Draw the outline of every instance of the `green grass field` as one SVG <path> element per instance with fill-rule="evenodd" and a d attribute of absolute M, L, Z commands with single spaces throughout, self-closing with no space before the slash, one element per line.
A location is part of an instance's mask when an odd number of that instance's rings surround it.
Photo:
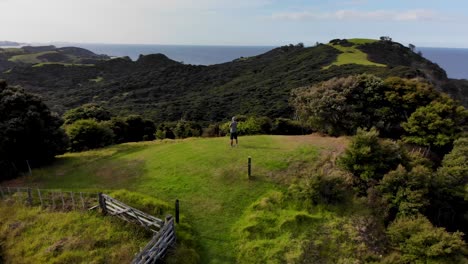
<path fill-rule="evenodd" d="M 38 57 L 42 55 L 49 54 L 55 54 L 58 52 L 54 51 L 47 51 L 45 52 L 41 52 L 37 53 L 20 55 L 16 55 L 10 58 L 9 60 L 13 62 L 19 62 L 29 64 L 35 64 L 43 62 Z"/>
<path fill-rule="evenodd" d="M 345 47 L 340 45 L 336 45 L 328 44 L 331 46 L 341 51 L 342 53 L 338 55 L 337 60 L 329 65 L 324 67 L 324 70 L 334 65 L 338 66 L 348 64 L 354 64 L 374 66 L 383 67 L 387 65 L 372 62 L 367 59 L 367 54 L 360 50 L 356 48 L 356 45 L 362 45 L 362 44 L 374 42 L 378 40 L 366 39 L 350 39 L 347 40 L 355 45 L 350 47 Z"/>
<path fill-rule="evenodd" d="M 43 63 L 38 63 L 33 65 L 32 67 L 42 67 L 46 65 L 62 65 L 66 67 L 73 67 L 90 66 L 94 66 L 94 64 L 87 64 L 73 63 L 69 63 L 51 62 L 41 62 Z"/>
<path fill-rule="evenodd" d="M 33 170 L 33 177 L 23 177 L 8 184 L 46 188 L 83 190 L 125 189 L 146 194 L 171 203 L 176 199 L 180 200 L 181 212 L 185 214 L 193 228 L 200 247 L 199 252 L 203 263 L 232 263 L 234 260 L 232 228 L 251 204 L 271 191 L 282 191 L 305 169 L 312 165 L 322 151 L 342 147 L 347 142 L 343 139 L 325 138 L 317 136 L 301 136 L 297 137 L 277 136 L 248 136 L 240 138 L 240 147 L 230 148 L 228 138 L 190 139 L 173 141 L 169 140 L 139 143 L 132 143 L 113 146 L 104 149 L 63 155 L 51 166 L 43 169 Z M 247 157 L 252 156 L 252 180 L 247 177 Z"/>

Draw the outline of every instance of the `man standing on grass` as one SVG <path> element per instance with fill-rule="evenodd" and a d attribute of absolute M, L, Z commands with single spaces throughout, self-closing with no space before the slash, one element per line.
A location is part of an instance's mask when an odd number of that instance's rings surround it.
<path fill-rule="evenodd" d="M 230 142 L 232 148 L 233 146 L 233 142 L 234 138 L 236 142 L 235 146 L 239 145 L 238 144 L 237 133 L 237 127 L 236 116 L 232 117 L 232 121 L 229 126 L 230 128 L 230 137 L 231 141 Z"/>

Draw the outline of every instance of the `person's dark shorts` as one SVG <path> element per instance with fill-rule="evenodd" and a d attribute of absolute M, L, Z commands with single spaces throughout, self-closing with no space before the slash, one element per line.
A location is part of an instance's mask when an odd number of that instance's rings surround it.
<path fill-rule="evenodd" d="M 230 137 L 231 140 L 236 139 L 237 141 L 237 132 L 231 132 Z"/>

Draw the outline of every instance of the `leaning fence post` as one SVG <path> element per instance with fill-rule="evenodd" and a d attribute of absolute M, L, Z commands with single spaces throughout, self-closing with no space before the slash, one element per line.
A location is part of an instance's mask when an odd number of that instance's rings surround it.
<path fill-rule="evenodd" d="M 52 201 L 52 207 L 54 211 L 56 209 L 55 200 L 55 192 L 51 191 L 53 192 L 50 192 L 50 196 Z"/>
<path fill-rule="evenodd" d="M 176 223 L 179 223 L 179 201 L 180 200 L 176 199 L 175 206 L 175 217 Z"/>
<path fill-rule="evenodd" d="M 99 200 L 99 204 L 102 210 L 103 214 L 107 214 L 107 208 L 106 206 L 105 199 L 102 193 L 100 193 L 98 194 Z"/>
<path fill-rule="evenodd" d="M 62 203 L 62 210 L 65 210 L 65 202 L 64 198 L 63 193 L 61 190 L 60 192 Z"/>
<path fill-rule="evenodd" d="M 32 206 L 33 200 L 31 190 L 31 188 L 29 188 L 27 189 L 28 197 L 28 202 L 30 206 Z"/>
<path fill-rule="evenodd" d="M 42 208 L 44 206 L 42 196 L 40 190 L 41 189 L 37 189 L 38 195 L 40 200 L 41 206 Z"/>
<path fill-rule="evenodd" d="M 84 201 L 82 192 L 80 192 L 80 197 L 82 205 L 82 208 L 85 209 L 85 202 Z"/>
<path fill-rule="evenodd" d="M 248 159 L 248 178 L 251 179 L 251 156 L 249 156 Z"/>
<path fill-rule="evenodd" d="M 71 190 L 70 195 L 71 197 L 73 210 L 75 210 L 75 204 L 74 195 L 72 191 Z"/>
<path fill-rule="evenodd" d="M 4 199 L 4 195 L 5 196 L 2 188 L 4 188 L 0 186 L 0 190 L 1 198 Z"/>

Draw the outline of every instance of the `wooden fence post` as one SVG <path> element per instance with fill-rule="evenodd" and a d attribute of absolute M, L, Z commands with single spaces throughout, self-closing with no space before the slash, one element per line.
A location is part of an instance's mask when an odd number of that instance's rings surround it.
<path fill-rule="evenodd" d="M 80 197 L 82 205 L 82 208 L 85 209 L 85 202 L 84 201 L 82 192 L 80 192 Z"/>
<path fill-rule="evenodd" d="M 51 191 L 53 192 L 50 192 L 50 196 L 52 201 L 52 208 L 55 209 L 56 209 L 55 200 L 55 192 Z"/>
<path fill-rule="evenodd" d="M 180 200 L 176 199 L 175 206 L 175 217 L 176 223 L 179 223 L 179 201 Z"/>
<path fill-rule="evenodd" d="M 102 210 L 103 214 L 107 214 L 107 209 L 105 201 L 105 198 L 104 198 L 102 193 L 100 193 L 98 194 L 99 200 L 99 204 Z"/>
<path fill-rule="evenodd" d="M 1 198 L 4 199 L 4 195 L 5 197 L 3 190 L 3 189 L 0 185 L 0 190 Z"/>
<path fill-rule="evenodd" d="M 41 206 L 42 208 L 44 206 L 42 196 L 40 190 L 41 189 L 37 189 L 38 195 L 40 200 Z"/>
<path fill-rule="evenodd" d="M 65 202 L 64 198 L 63 193 L 61 190 L 60 192 L 62 203 L 62 210 L 65 210 Z"/>
<path fill-rule="evenodd" d="M 28 202 L 29 206 L 32 206 L 33 202 L 32 194 L 31 192 L 31 188 L 29 188 L 27 189 L 28 197 Z"/>
<path fill-rule="evenodd" d="M 251 179 L 251 156 L 249 156 L 248 159 L 248 178 Z"/>
<path fill-rule="evenodd" d="M 75 209 L 75 203 L 74 196 L 73 192 L 70 192 L 70 194 L 72 202 L 72 207 L 74 211 Z"/>

